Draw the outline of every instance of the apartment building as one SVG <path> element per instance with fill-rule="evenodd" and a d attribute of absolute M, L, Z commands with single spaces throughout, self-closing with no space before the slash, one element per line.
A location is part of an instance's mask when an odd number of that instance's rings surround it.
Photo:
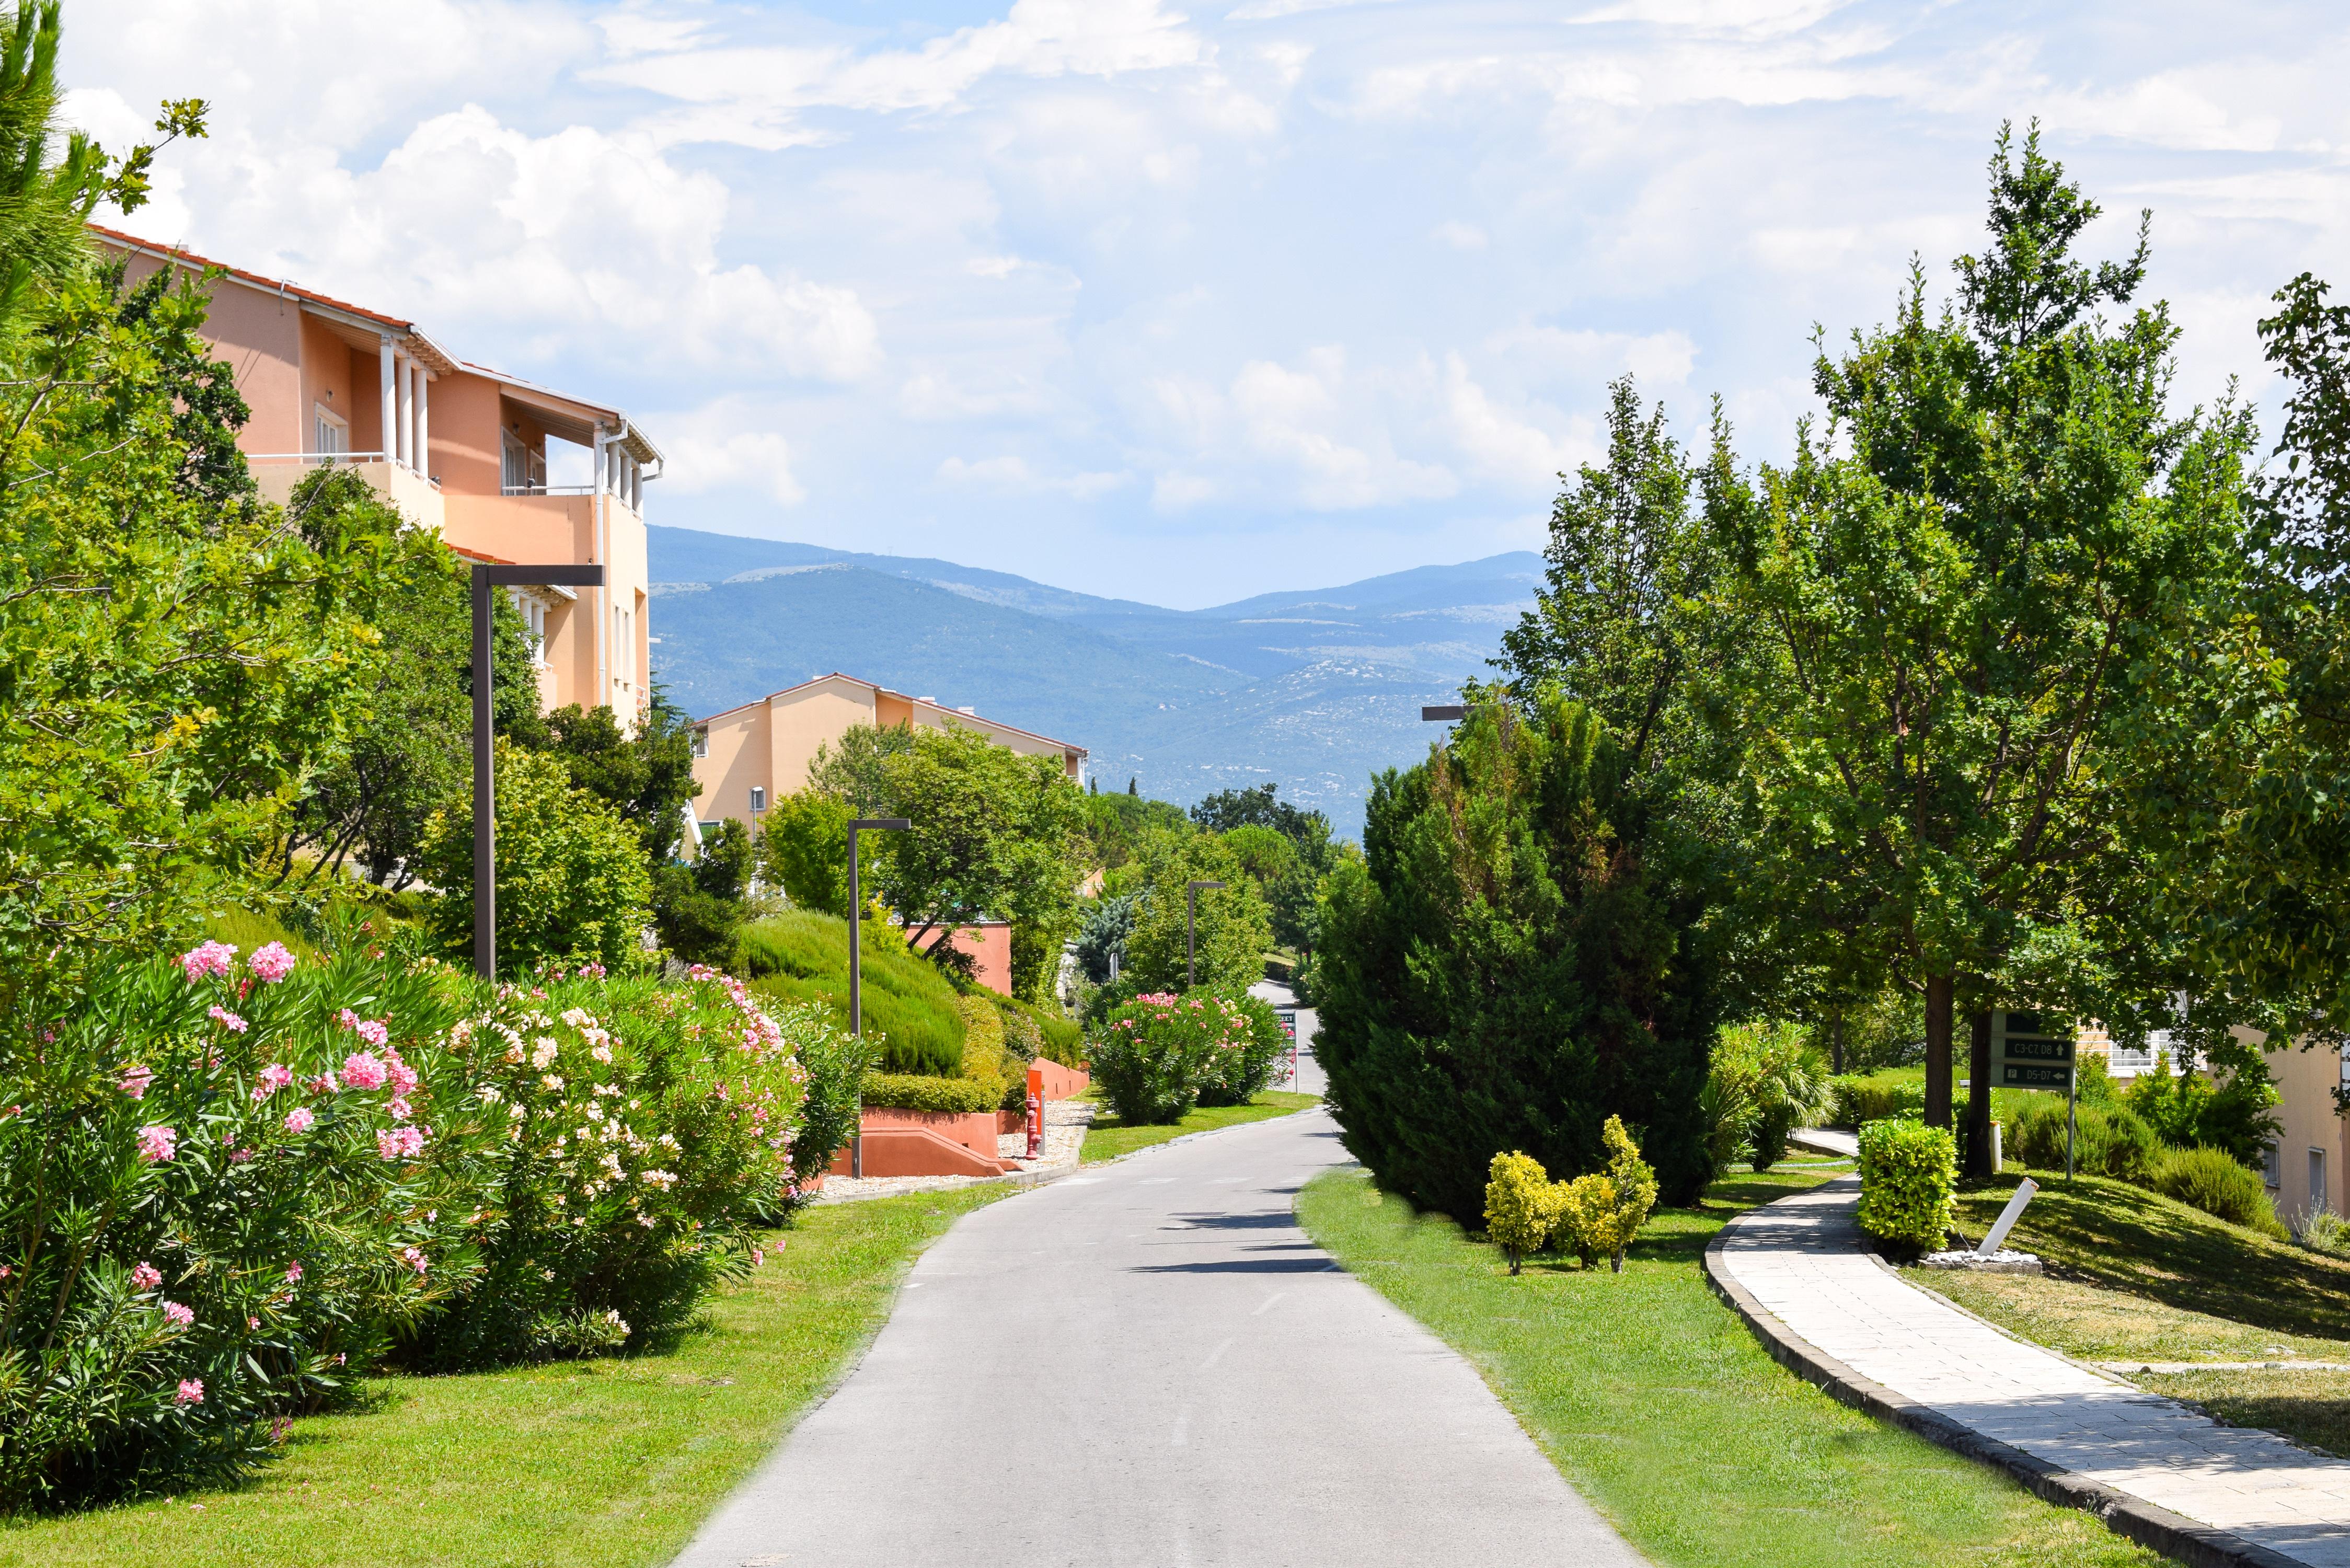
<path fill-rule="evenodd" d="M 649 695 L 648 566 L 642 488 L 662 470 L 660 449 L 621 410 L 564 393 L 459 358 L 412 322 L 93 224 L 98 243 L 125 259 L 133 283 L 165 266 L 215 274 L 206 330 L 252 412 L 239 441 L 263 494 L 281 504 L 320 464 L 348 465 L 419 525 L 432 528 L 462 555 L 479 561 L 604 565 L 606 587 L 523 587 L 513 592 L 534 637 L 544 707 L 609 705 L 631 727 Z M 586 481 L 549 484 L 550 441 L 581 448 Z"/>
<path fill-rule="evenodd" d="M 696 804 L 701 820 L 709 824 L 730 816 L 754 828 L 772 802 L 804 786 L 818 746 L 836 743 L 853 725 L 964 727 L 1023 754 L 1056 757 L 1072 781 L 1082 781 L 1087 749 L 979 716 L 972 708 L 946 708 L 929 697 L 910 696 L 835 671 L 697 722 L 694 740 L 696 781 L 703 787 Z"/>

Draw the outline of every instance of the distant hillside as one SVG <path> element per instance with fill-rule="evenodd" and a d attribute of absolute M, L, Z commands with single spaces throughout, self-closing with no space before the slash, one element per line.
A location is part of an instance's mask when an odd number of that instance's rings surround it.
<path fill-rule="evenodd" d="M 1267 594 L 1191 613 L 1088 596 L 945 561 L 879 556 L 658 527 L 650 529 L 655 668 L 682 707 L 704 716 L 835 669 L 1084 745 L 1106 789 L 1135 777 L 1145 793 L 1187 805 L 1215 790 L 1275 780 L 1285 797 L 1326 811 L 1342 835 L 1359 835 L 1362 801 L 1374 771 L 1419 760 L 1433 735 L 1418 720 L 1420 704 L 1452 699 L 1464 680 L 1485 676 L 1502 630 L 1530 607 L 1543 562 L 1530 552 L 1394 574 L 1339 587 Z"/>

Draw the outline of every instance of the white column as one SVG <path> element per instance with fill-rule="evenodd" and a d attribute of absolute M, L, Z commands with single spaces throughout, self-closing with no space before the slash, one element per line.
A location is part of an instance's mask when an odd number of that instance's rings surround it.
<path fill-rule="evenodd" d="M 631 509 L 641 515 L 642 504 L 642 488 L 644 480 L 641 462 L 632 460 L 631 466 Z"/>
<path fill-rule="evenodd" d="M 428 389 L 431 378 L 421 365 L 417 368 L 414 447 L 417 456 L 417 471 L 429 479 L 431 475 L 428 409 Z"/>
<path fill-rule="evenodd" d="M 398 407 L 396 355 L 390 336 L 381 337 L 380 353 L 381 408 L 379 446 L 387 460 L 391 456 L 397 443 Z"/>
<path fill-rule="evenodd" d="M 394 454 L 398 462 L 413 467 L 412 436 L 413 431 L 413 361 L 402 356 L 396 361 L 396 388 L 398 395 L 397 449 Z"/>

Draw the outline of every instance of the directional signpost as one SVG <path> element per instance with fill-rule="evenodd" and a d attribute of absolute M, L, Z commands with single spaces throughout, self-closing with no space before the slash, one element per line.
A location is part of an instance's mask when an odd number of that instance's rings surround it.
<path fill-rule="evenodd" d="M 1991 1082 L 1994 1086 L 2065 1093 L 2068 1102 L 2067 1179 L 2073 1176 L 2076 1114 L 2075 1093 L 2075 1041 L 2072 1032 L 2038 1013 L 2016 1012 L 1992 1013 Z"/>

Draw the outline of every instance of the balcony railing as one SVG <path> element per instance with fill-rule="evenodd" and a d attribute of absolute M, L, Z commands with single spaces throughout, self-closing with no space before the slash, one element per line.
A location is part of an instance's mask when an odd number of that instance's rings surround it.
<path fill-rule="evenodd" d="M 597 493 L 597 487 L 593 483 L 556 485 L 538 483 L 509 484 L 502 484 L 501 494 L 508 496 L 533 495 L 546 495 L 564 496 L 590 495 Z"/>
<path fill-rule="evenodd" d="M 298 462 L 309 465 L 330 465 L 339 462 L 397 461 L 380 452 L 359 452 L 246 453 L 247 463 L 263 462 Z"/>

